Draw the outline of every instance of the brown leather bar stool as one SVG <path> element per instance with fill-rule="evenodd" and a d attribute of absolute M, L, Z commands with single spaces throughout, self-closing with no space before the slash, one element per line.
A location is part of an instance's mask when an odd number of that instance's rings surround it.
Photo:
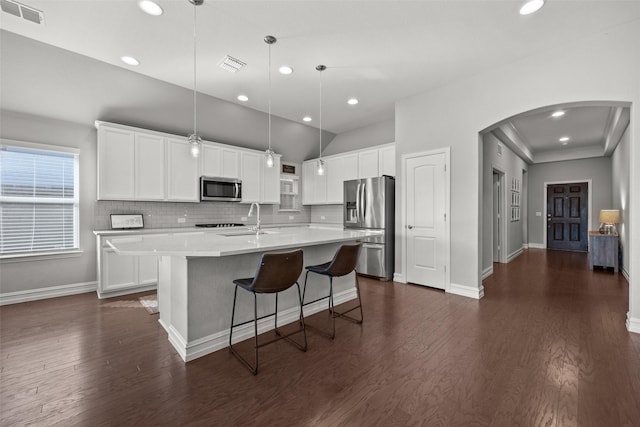
<path fill-rule="evenodd" d="M 298 279 L 302 271 L 303 261 L 303 250 L 296 250 L 288 252 L 268 253 L 263 254 L 254 277 L 234 280 L 235 288 L 230 332 L 229 337 L 229 348 L 232 354 L 239 360 L 256 376 L 258 369 L 258 348 L 272 343 L 281 339 L 285 339 L 299 349 L 306 352 L 307 348 L 307 340 L 302 307 L 302 297 Z M 280 332 L 277 325 L 278 303 L 278 293 L 290 288 L 295 284 L 297 286 L 300 305 L 300 328 L 285 335 Z M 250 322 L 254 322 L 254 351 L 255 365 L 251 365 L 246 359 L 242 357 L 232 345 L 232 338 L 233 328 Z M 254 294 L 254 319 L 242 323 L 234 324 L 236 302 L 238 287 Z M 258 338 L 257 321 L 270 316 L 275 316 L 275 332 L 277 337 L 266 342 L 258 344 Z M 257 294 L 272 294 L 275 293 L 275 312 L 258 318 L 257 313 Z M 304 344 L 300 344 L 288 337 L 301 332 L 304 338 Z"/>
<path fill-rule="evenodd" d="M 311 325 L 306 325 L 310 328 L 314 329 L 332 340 L 335 336 L 335 318 L 340 317 L 358 324 L 363 323 L 363 315 L 358 278 L 355 270 L 359 254 L 361 247 L 361 243 L 349 245 L 343 245 L 338 250 L 331 261 L 320 265 L 307 266 L 303 291 L 302 304 L 304 306 L 329 298 L 329 312 L 331 320 L 331 332 L 322 331 Z M 347 275 L 352 272 L 355 272 L 355 281 L 358 305 L 344 312 L 337 312 L 334 310 L 333 289 L 333 278 Z M 329 277 L 329 295 L 305 303 L 304 300 L 308 275 L 311 272 Z M 360 314 L 360 319 L 349 316 L 348 313 L 359 308 Z"/>

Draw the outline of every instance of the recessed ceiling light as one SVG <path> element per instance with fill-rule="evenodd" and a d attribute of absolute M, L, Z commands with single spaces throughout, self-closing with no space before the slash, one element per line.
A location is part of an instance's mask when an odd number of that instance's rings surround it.
<path fill-rule="evenodd" d="M 528 15 L 533 13 L 537 11 L 541 8 L 542 8 L 544 4 L 544 0 L 529 0 L 521 7 L 519 13 L 522 15 Z"/>
<path fill-rule="evenodd" d="M 138 4 L 141 9 L 146 13 L 153 16 L 158 16 L 162 15 L 163 11 L 163 9 L 156 3 L 150 0 L 143 0 L 138 3 Z"/>
<path fill-rule="evenodd" d="M 354 105 L 358 104 L 359 100 L 355 98 L 351 98 L 346 102 L 350 105 Z"/>
<path fill-rule="evenodd" d="M 306 117 L 303 117 L 303 121 L 305 122 L 309 122 L 312 121 L 312 118 L 308 116 L 304 116 Z"/>
<path fill-rule="evenodd" d="M 293 73 L 293 69 L 289 66 L 284 65 L 279 68 L 279 72 L 284 75 L 289 75 Z"/>
<path fill-rule="evenodd" d="M 564 115 L 565 115 L 565 111 L 558 110 L 560 111 L 555 111 L 552 115 L 552 117 L 560 117 Z"/>
<path fill-rule="evenodd" d="M 123 62 L 129 65 L 136 66 L 140 64 L 140 63 L 137 59 L 130 56 L 122 56 L 121 59 Z"/>
<path fill-rule="evenodd" d="M 244 95 L 240 94 L 242 95 L 238 95 L 237 98 L 240 101 L 245 102 L 249 100 L 248 96 Z"/>
<path fill-rule="evenodd" d="M 564 142 L 569 141 L 570 138 L 565 136 L 566 137 L 562 137 L 558 140 L 561 142 Z"/>

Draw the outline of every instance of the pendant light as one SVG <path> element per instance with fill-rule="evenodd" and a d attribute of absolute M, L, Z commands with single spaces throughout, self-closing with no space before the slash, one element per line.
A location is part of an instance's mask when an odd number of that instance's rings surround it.
<path fill-rule="evenodd" d="M 193 20 L 194 24 L 193 31 L 193 62 L 194 60 L 193 69 L 193 110 L 193 133 L 188 136 L 188 140 L 192 157 L 196 158 L 199 156 L 202 143 L 202 139 L 197 133 L 197 108 L 196 97 L 197 93 L 196 82 L 197 58 L 196 45 L 197 38 L 196 25 L 196 13 L 197 7 L 203 4 L 205 0 L 187 0 L 194 6 L 193 10 L 194 10 Z"/>
<path fill-rule="evenodd" d="M 321 176 L 325 174 L 324 162 L 321 155 L 322 149 L 322 71 L 326 70 L 326 65 L 319 65 L 315 67 L 320 74 L 320 82 L 319 89 L 320 87 L 319 96 L 320 103 L 319 114 L 319 156 L 317 170 L 317 174 Z"/>
<path fill-rule="evenodd" d="M 277 40 L 274 36 L 268 35 L 264 37 L 264 42 L 268 45 L 269 49 L 268 75 L 269 77 L 269 87 L 268 110 L 268 148 L 265 152 L 266 160 L 266 166 L 269 168 L 273 168 L 274 164 L 274 157 L 275 153 L 271 146 L 271 45 L 277 42 Z"/>

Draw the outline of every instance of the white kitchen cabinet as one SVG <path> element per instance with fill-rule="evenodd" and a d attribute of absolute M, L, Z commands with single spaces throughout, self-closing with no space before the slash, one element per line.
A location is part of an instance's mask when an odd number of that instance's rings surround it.
<path fill-rule="evenodd" d="M 97 236 L 98 260 L 98 280 L 97 291 L 99 298 L 103 298 L 120 295 L 144 291 L 156 288 L 157 284 L 157 264 L 158 258 L 154 256 L 140 256 L 118 255 L 105 241 L 114 236 Z M 131 237 L 133 240 L 137 237 Z"/>
<path fill-rule="evenodd" d="M 324 158 L 326 166 L 326 172 L 324 176 L 317 176 L 317 159 L 309 160 L 303 163 L 302 171 L 302 205 L 327 204 L 343 204 L 343 185 L 344 181 L 363 178 L 377 177 L 383 175 L 395 176 L 395 144 L 386 144 L 374 148 L 352 151 L 338 155 L 328 156 Z"/>
<path fill-rule="evenodd" d="M 263 154 L 263 178 L 261 182 L 261 202 L 267 204 L 280 204 L 280 173 L 281 157 L 276 155 L 274 158 L 274 164 L 272 168 L 268 168 L 266 165 L 266 160 Z"/>
<path fill-rule="evenodd" d="M 161 201 L 165 199 L 165 138 L 155 135 L 135 132 L 135 153 L 134 174 L 135 200 L 157 200 Z"/>
<path fill-rule="evenodd" d="M 368 178 L 375 177 L 379 176 L 379 162 L 378 149 L 369 150 L 358 152 L 358 178 Z"/>
<path fill-rule="evenodd" d="M 202 148 L 201 175 L 209 177 L 220 177 L 237 179 L 240 178 L 240 151 L 231 148 L 204 142 Z"/>
<path fill-rule="evenodd" d="M 102 263 L 103 268 L 100 293 L 106 293 L 113 292 L 128 288 L 135 287 L 137 283 L 138 265 L 136 256 L 118 255 L 112 248 L 102 248 L 102 254 L 103 258 Z"/>
<path fill-rule="evenodd" d="M 240 151 L 225 147 L 221 149 L 222 154 L 221 155 L 222 160 L 221 171 L 221 177 L 228 178 L 232 178 L 236 179 L 240 178 Z"/>
<path fill-rule="evenodd" d="M 379 149 L 379 174 L 380 176 L 384 175 L 395 176 L 396 170 L 395 145 L 389 145 Z"/>
<path fill-rule="evenodd" d="M 303 189 L 302 198 L 304 205 L 325 204 L 327 203 L 327 174 L 321 175 L 317 175 L 317 170 L 318 160 L 311 160 L 303 163 L 302 168 L 302 185 Z"/>
<path fill-rule="evenodd" d="M 203 143 L 201 151 L 201 172 L 202 176 L 211 177 L 221 177 L 222 153 L 222 149 L 218 146 L 211 145 L 206 143 Z"/>
<path fill-rule="evenodd" d="M 138 256 L 138 285 L 153 285 L 157 284 L 158 272 L 158 257 L 154 256 Z"/>
<path fill-rule="evenodd" d="M 351 155 L 337 156 L 326 158 L 327 169 L 326 176 L 327 186 L 327 197 L 326 202 L 329 204 L 343 204 L 343 197 L 344 181 L 358 178 L 358 156 L 354 154 Z"/>
<path fill-rule="evenodd" d="M 200 174 L 199 159 L 191 156 L 189 144 L 186 139 L 166 138 L 167 148 L 167 201 L 199 202 L 199 180 Z"/>
<path fill-rule="evenodd" d="M 105 127 L 98 127 L 98 147 L 97 181 L 98 185 L 97 194 L 98 200 L 133 200 L 135 191 L 134 183 L 135 157 L 135 132 L 121 129 Z"/>
<path fill-rule="evenodd" d="M 266 167 L 266 159 L 264 154 L 260 152 L 246 152 L 242 151 L 241 156 L 242 203 L 247 203 L 256 202 L 268 204 L 278 204 L 280 200 L 279 169 L 280 171 L 280 156 L 275 156 L 274 161 L 274 166 L 271 168 Z"/>
<path fill-rule="evenodd" d="M 241 169 L 242 191 L 242 203 L 260 202 L 262 167 L 263 156 L 257 153 L 249 152 L 241 152 Z"/>

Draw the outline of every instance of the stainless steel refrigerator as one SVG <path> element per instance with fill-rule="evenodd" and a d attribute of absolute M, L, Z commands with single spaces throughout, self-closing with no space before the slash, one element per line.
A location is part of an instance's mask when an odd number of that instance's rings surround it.
<path fill-rule="evenodd" d="M 386 280 L 392 280 L 394 271 L 395 213 L 395 178 L 386 175 L 381 177 L 344 181 L 344 227 L 352 229 L 371 229 L 385 231 L 382 235 L 369 237 L 361 240 L 363 244 L 356 270 L 362 274 L 379 277 Z"/>

